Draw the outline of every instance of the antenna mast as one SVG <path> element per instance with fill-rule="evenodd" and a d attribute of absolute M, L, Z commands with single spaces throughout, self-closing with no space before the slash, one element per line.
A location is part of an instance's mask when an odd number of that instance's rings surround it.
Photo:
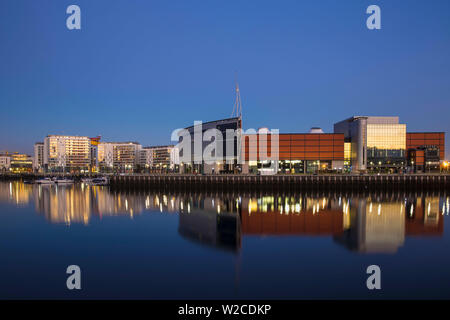
<path fill-rule="evenodd" d="M 241 118 L 242 116 L 242 104 L 241 100 L 239 87 L 237 79 L 237 75 L 236 77 L 235 84 L 235 92 L 236 96 L 235 97 L 235 102 L 233 108 L 232 117 L 237 117 Z"/>

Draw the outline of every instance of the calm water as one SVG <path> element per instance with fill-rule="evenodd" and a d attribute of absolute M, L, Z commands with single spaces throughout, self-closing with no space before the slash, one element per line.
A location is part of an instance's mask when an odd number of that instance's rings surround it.
<path fill-rule="evenodd" d="M 450 298 L 450 240 L 449 219 L 450 197 L 425 194 L 411 196 L 386 194 L 360 197 L 340 195 L 316 196 L 300 194 L 293 196 L 261 196 L 257 197 L 228 195 L 217 196 L 134 192 L 111 192 L 108 187 L 91 187 L 81 184 L 66 187 L 27 185 L 17 182 L 0 182 L 0 298 L 249 298 L 389 298 Z M 82 291 L 66 290 L 66 267 L 72 264 L 80 265 L 82 272 Z M 366 267 L 372 264 L 380 265 L 382 290 L 370 292 L 366 287 Z"/>

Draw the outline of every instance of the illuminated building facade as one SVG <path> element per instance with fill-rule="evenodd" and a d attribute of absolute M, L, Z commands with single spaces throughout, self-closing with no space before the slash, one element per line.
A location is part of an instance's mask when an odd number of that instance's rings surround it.
<path fill-rule="evenodd" d="M 33 168 L 34 171 L 38 172 L 42 172 L 44 169 L 44 143 L 42 142 L 36 142 L 34 146 Z"/>
<path fill-rule="evenodd" d="M 310 133 L 294 133 L 292 134 L 278 134 L 278 155 L 272 146 L 270 134 L 244 135 L 242 146 L 242 155 L 248 165 L 248 173 L 258 173 L 266 167 L 270 165 L 279 173 L 311 173 L 337 171 L 342 171 L 344 167 L 344 134 Z M 265 160 L 260 159 L 260 151 L 264 153 L 264 148 L 268 149 L 267 156 L 279 159 L 273 166 L 272 160 Z M 263 144 L 262 139 L 266 139 L 266 148 Z M 246 174 L 246 168 L 242 171 Z"/>
<path fill-rule="evenodd" d="M 30 156 L 26 154 L 13 153 L 12 155 L 11 153 L 10 167 L 10 171 L 14 173 L 29 173 L 33 171 L 33 158 Z"/>
<path fill-rule="evenodd" d="M 397 170 L 406 166 L 406 124 L 400 124 L 398 117 L 378 117 L 356 116 L 334 124 L 334 133 L 344 133 L 347 146 L 347 157 L 351 156 L 345 160 L 350 162 L 350 171 L 361 171 L 378 169 L 383 168 Z"/>
<path fill-rule="evenodd" d="M 24 154 L 3 152 L 0 155 L 0 172 L 24 173 L 32 172 L 33 168 L 33 159 L 31 156 Z"/>
<path fill-rule="evenodd" d="M 100 136 L 96 136 L 98 137 L 90 138 L 90 172 L 98 172 L 98 146 L 100 142 L 101 137 Z"/>
<path fill-rule="evenodd" d="M 433 170 L 439 170 L 440 165 L 445 156 L 445 132 L 411 132 L 406 134 L 406 144 L 408 152 L 408 165 L 416 172 L 425 172 Z"/>
<path fill-rule="evenodd" d="M 100 171 L 105 172 L 112 172 L 113 170 L 113 144 L 108 142 L 100 142 L 98 145 L 97 156 L 97 160 Z"/>
<path fill-rule="evenodd" d="M 407 132 L 406 125 L 399 123 L 398 117 L 385 117 L 355 116 L 337 123 L 334 126 L 334 133 L 343 133 L 345 136 L 345 159 L 346 165 L 352 171 L 378 171 L 399 172 L 408 169 L 413 169 L 414 171 L 435 170 L 439 170 L 439 166 L 445 156 L 445 132 Z"/>
<path fill-rule="evenodd" d="M 139 165 L 142 147 L 139 143 L 135 142 L 100 142 L 98 145 L 98 164 L 101 172 L 126 172 L 131 173 L 137 170 Z"/>
<path fill-rule="evenodd" d="M 88 172 L 91 164 L 90 151 L 91 141 L 89 137 L 81 136 L 49 135 L 44 139 L 44 165 L 49 172 Z"/>
<path fill-rule="evenodd" d="M 158 146 L 144 147 L 140 152 L 140 172 L 171 172 L 177 169 L 176 163 L 178 163 L 176 158 L 177 154 L 176 149 L 173 145 L 166 146 Z"/>
<path fill-rule="evenodd" d="M 1 153 L 0 156 L 0 172 L 5 172 L 10 170 L 10 166 L 11 158 L 9 154 L 5 153 Z"/>

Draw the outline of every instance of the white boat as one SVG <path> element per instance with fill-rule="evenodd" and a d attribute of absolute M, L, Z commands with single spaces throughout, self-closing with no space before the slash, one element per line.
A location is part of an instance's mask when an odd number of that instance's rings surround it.
<path fill-rule="evenodd" d="M 52 184 L 55 182 L 52 179 L 48 178 L 42 178 L 35 181 L 38 184 Z"/>
<path fill-rule="evenodd" d="M 89 184 L 90 183 L 92 183 L 93 178 L 83 178 L 82 177 L 81 182 Z"/>
<path fill-rule="evenodd" d="M 59 185 L 66 184 L 73 184 L 74 182 L 74 180 L 66 178 L 59 178 L 54 181 Z"/>

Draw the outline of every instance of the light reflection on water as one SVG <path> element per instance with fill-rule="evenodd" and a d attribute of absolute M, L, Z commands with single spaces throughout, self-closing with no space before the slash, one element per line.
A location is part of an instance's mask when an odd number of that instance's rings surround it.
<path fill-rule="evenodd" d="M 404 264 L 396 276 L 400 284 L 405 273 L 415 278 L 414 269 L 433 269 L 434 265 L 411 265 L 424 258 L 424 263 L 435 258 L 434 264 L 443 270 L 450 266 L 450 261 L 440 250 L 438 255 L 424 257 L 449 242 L 444 233 L 444 221 L 450 212 L 450 199 L 447 195 L 419 194 L 376 194 L 370 195 L 324 194 L 264 195 L 224 194 L 152 193 L 141 191 L 110 191 L 109 187 L 80 184 L 65 186 L 29 185 L 15 181 L 0 183 L 0 226 L 1 254 L 8 254 L 19 262 L 34 254 L 50 256 L 46 261 L 55 264 L 62 263 L 58 256 L 68 251 L 79 252 L 77 258 L 95 267 L 105 259 L 122 259 L 135 269 L 142 263 L 142 271 L 134 270 L 136 276 L 144 277 L 148 269 L 155 268 L 152 273 L 159 274 L 160 282 L 151 282 L 158 290 L 121 296 L 128 287 L 124 283 L 119 295 L 101 283 L 89 297 L 105 298 L 110 297 L 194 298 L 205 297 L 203 292 L 209 292 L 207 298 L 262 297 L 276 298 L 347 297 L 354 298 L 366 294 L 364 286 L 358 287 L 352 281 L 361 281 L 360 276 L 351 275 L 356 264 L 359 270 L 365 270 L 366 259 L 348 257 L 345 253 L 378 258 L 372 262 L 395 266 L 399 263 Z M 342 277 L 340 269 L 329 275 L 330 290 L 300 292 L 297 281 L 304 286 L 315 286 L 310 272 L 328 266 L 338 266 L 347 272 L 353 286 L 339 282 Z M 65 243 L 71 250 L 49 248 L 23 241 L 24 233 L 38 230 L 28 237 L 48 238 L 49 243 Z M 22 297 L 21 292 L 33 291 L 27 296 L 36 297 L 58 296 L 66 297 L 66 291 L 33 289 L 24 286 L 13 297 Z M 195 263 L 203 265 L 187 269 L 199 289 L 184 292 L 180 287 L 188 286 L 186 278 L 176 278 L 183 266 Z M 450 296 L 450 289 L 433 289 L 442 284 L 436 277 L 436 284 L 425 282 L 422 286 L 437 297 Z M 421 296 L 415 292 L 396 287 L 389 295 L 380 298 L 404 298 Z M 14 277 L 20 277 L 13 268 L 1 264 L 0 271 L 8 278 L 10 288 L 15 288 Z M 231 253 L 235 267 L 220 271 L 227 259 L 221 255 Z M 270 288 L 264 289 L 260 276 L 266 277 L 267 270 L 276 271 L 271 275 Z M 115 253 L 97 259 L 85 254 L 87 249 L 103 256 L 110 250 Z M 29 224 L 31 229 L 20 229 L 15 221 L 20 218 L 21 224 Z M 0 297 L 10 297 L 10 290 L 0 289 Z M 179 266 L 166 260 L 184 257 Z M 206 272 L 217 277 L 202 283 Z M 210 292 L 207 284 L 214 281 L 217 291 Z M 345 288 L 346 294 L 333 295 L 340 286 Z M 277 260 L 267 259 L 267 252 L 278 255 Z M 227 282 L 227 276 L 237 279 L 239 284 Z M 297 268 L 307 268 L 309 273 L 297 273 Z M 64 227 L 63 233 L 48 225 Z M 8 216 L 10 206 L 18 209 Z M 138 225 L 125 223 L 137 219 Z M 113 245 L 110 241 L 118 241 L 122 246 Z M 204 247 L 214 251 L 196 251 Z M 21 212 L 33 214 L 22 218 Z M 450 278 L 450 271 L 440 277 Z M 145 261 L 142 255 L 138 251 L 146 251 Z M 176 284 L 169 284 L 172 278 L 177 280 Z M 246 288 L 237 292 L 236 286 Z M 216 270 L 205 267 L 213 264 Z M 144 225 L 142 230 L 137 226 Z"/>
<path fill-rule="evenodd" d="M 102 219 L 111 216 L 127 216 L 131 219 L 147 210 L 170 214 L 179 214 L 179 233 L 186 238 L 218 246 L 227 246 L 239 250 L 242 236 L 250 235 L 271 236 L 293 235 L 300 236 L 328 236 L 344 247 L 361 252 L 396 252 L 408 236 L 442 235 L 444 219 L 440 216 L 450 214 L 450 198 L 426 195 L 416 197 L 400 196 L 388 196 L 347 197 L 338 195 L 327 196 L 259 196 L 212 195 L 190 194 L 176 195 L 139 192 L 111 192 L 107 186 L 90 186 L 84 183 L 67 186 L 45 185 L 28 185 L 17 182 L 0 183 L 0 202 L 8 202 L 20 205 L 33 203 L 36 211 L 51 223 L 76 224 L 88 225 L 93 216 Z"/>

